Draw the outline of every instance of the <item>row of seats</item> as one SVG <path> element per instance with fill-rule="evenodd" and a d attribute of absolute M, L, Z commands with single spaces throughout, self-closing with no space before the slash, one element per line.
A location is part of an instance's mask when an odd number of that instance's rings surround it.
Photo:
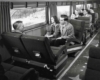
<path fill-rule="evenodd" d="M 2 62 L 1 58 L 1 54 L 0 57 L 0 80 L 38 80 L 39 79 L 39 75 L 37 71 L 32 68 L 28 69 L 27 69 L 20 67 L 16 66 L 6 63 Z"/>
<path fill-rule="evenodd" d="M 48 38 L 47 38 L 43 36 L 35 36 L 25 35 L 18 33 L 12 32 L 14 33 L 8 32 L 2 34 L 2 39 L 7 49 L 11 55 L 13 60 L 18 62 L 20 63 L 24 63 L 30 66 L 35 68 L 41 75 L 44 73 L 45 77 L 54 78 L 58 78 L 62 72 L 66 64 L 68 56 L 67 55 L 72 52 L 77 51 L 82 48 L 82 44 L 85 44 L 86 42 L 85 29 L 85 21 L 79 20 L 69 20 L 69 21 L 73 26 L 74 24 L 75 37 L 77 38 L 73 38 L 69 39 L 65 45 L 60 45 L 62 46 L 56 47 L 50 46 L 50 44 Z M 75 43 L 74 45 L 70 45 L 70 42 L 74 42 Z"/>
<path fill-rule="evenodd" d="M 59 47 L 52 47 L 50 46 L 48 38 L 44 37 L 40 36 L 42 37 L 38 36 L 39 37 L 35 36 L 23 35 L 19 33 L 15 33 L 7 32 L 8 33 L 3 33 L 2 36 L 3 41 L 9 52 L 12 56 L 12 59 L 16 61 L 24 63 L 28 65 L 31 65 L 31 67 L 37 67 L 35 68 L 38 72 L 39 71 L 40 74 L 43 74 L 44 72 L 44 75 L 52 78 L 57 78 L 60 74 L 62 70 L 65 66 L 67 61 L 68 55 L 67 57 L 66 47 L 67 46 L 63 45 Z"/>
<path fill-rule="evenodd" d="M 87 68 L 85 74 L 84 80 L 100 80 L 100 36 L 99 38 L 99 42 L 98 47 L 96 47 L 94 46 L 89 49 L 89 58 L 87 64 Z M 99 17 L 97 21 L 96 23 L 95 21 L 94 27 L 96 27 L 96 29 L 99 29 L 100 20 L 100 16 L 97 17 Z M 100 15 L 100 10 L 98 9 L 93 10 L 96 12 L 95 14 L 96 16 L 98 12 L 98 15 Z"/>

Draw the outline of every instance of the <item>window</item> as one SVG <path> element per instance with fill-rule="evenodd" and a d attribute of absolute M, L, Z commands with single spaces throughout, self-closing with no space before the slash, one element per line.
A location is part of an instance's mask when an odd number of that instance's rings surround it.
<path fill-rule="evenodd" d="M 46 11 L 45 7 L 41 7 L 43 8 L 15 8 L 10 10 L 11 20 L 11 22 L 12 26 L 14 22 L 19 20 L 23 21 L 25 27 L 29 26 L 40 23 L 45 23 L 46 21 L 46 12 L 44 11 Z"/>
<path fill-rule="evenodd" d="M 91 9 L 89 8 L 93 6 L 91 4 L 87 4 L 87 9 Z"/>
<path fill-rule="evenodd" d="M 58 18 L 59 18 L 61 14 L 67 14 L 65 15 L 70 16 L 70 6 L 57 6 L 57 10 Z"/>
<path fill-rule="evenodd" d="M 79 11 L 84 8 L 83 4 L 79 4 L 81 5 L 76 5 L 76 9 Z"/>

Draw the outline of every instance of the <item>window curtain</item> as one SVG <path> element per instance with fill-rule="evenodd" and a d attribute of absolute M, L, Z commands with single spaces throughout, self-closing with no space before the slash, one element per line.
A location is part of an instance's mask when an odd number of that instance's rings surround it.
<path fill-rule="evenodd" d="M 76 9 L 76 2 L 72 2 L 73 10 L 74 12 Z"/>
<path fill-rule="evenodd" d="M 8 2 L 0 2 L 0 34 L 3 34 L 1 33 L 11 31 L 11 26 L 10 13 L 10 3 Z"/>
<path fill-rule="evenodd" d="M 50 16 L 57 16 L 57 5 L 56 7 L 57 3 L 56 2 L 52 2 L 49 4 L 50 8 Z"/>

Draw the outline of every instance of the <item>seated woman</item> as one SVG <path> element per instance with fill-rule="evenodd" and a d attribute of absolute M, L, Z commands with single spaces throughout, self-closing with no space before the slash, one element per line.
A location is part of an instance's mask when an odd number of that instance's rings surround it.
<path fill-rule="evenodd" d="M 67 39 L 76 37 L 74 35 L 74 29 L 72 24 L 68 22 L 68 16 L 66 15 L 61 15 L 60 20 L 60 35 L 61 33 L 60 37 L 56 38 L 56 40 L 52 40 L 51 43 L 52 46 L 57 46 L 64 45 L 66 43 Z"/>
<path fill-rule="evenodd" d="M 57 38 L 59 35 L 60 30 L 59 29 L 59 21 L 57 17 L 58 16 L 55 16 L 51 17 L 51 25 L 49 26 L 47 26 L 47 32 L 45 36 L 45 37 L 52 38 Z"/>

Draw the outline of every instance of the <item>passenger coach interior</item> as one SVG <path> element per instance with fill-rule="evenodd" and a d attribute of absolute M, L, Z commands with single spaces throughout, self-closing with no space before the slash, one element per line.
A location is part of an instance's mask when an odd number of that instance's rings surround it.
<path fill-rule="evenodd" d="M 0 0 L 0 80 L 100 80 L 100 27 L 100 1 L 98 0 Z M 45 37 L 46 32 L 51 23 L 51 17 L 53 16 L 57 16 L 58 20 L 60 20 L 60 16 L 63 14 L 68 16 L 68 22 L 73 25 L 74 31 L 74 38 L 69 38 L 64 45 L 56 46 L 51 46 L 50 43 L 50 39 L 47 37 Z M 17 21 L 22 21 L 24 25 L 23 27 L 24 27 L 21 31 L 22 33 L 18 32 L 14 32 L 14 23 Z M 91 15 L 87 16 L 83 16 L 85 15 L 84 10 L 89 10 L 92 9 L 94 13 L 88 13 Z M 71 18 L 72 14 L 76 16 L 75 11 L 77 11 L 79 17 L 75 18 Z"/>

